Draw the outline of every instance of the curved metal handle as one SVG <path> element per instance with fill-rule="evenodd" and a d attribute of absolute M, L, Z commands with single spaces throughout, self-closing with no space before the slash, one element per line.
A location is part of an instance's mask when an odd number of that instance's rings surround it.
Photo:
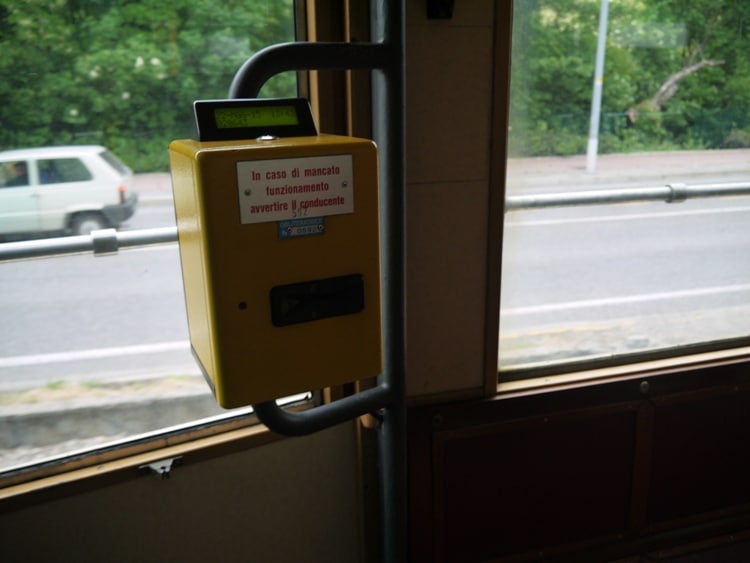
<path fill-rule="evenodd" d="M 393 49 L 385 43 L 334 43 L 330 42 L 310 43 L 299 42 L 279 44 L 264 48 L 244 63 L 236 73 L 229 90 L 229 98 L 249 98 L 256 97 L 262 86 L 268 79 L 282 72 L 294 70 L 333 69 L 384 69 L 392 61 Z M 376 387 L 313 409 L 299 413 L 290 413 L 278 406 L 274 400 L 252 405 L 260 421 L 273 431 L 286 435 L 297 436 L 313 433 L 388 406 L 393 402 L 393 387 L 387 383 L 387 378 L 381 377 Z"/>
<path fill-rule="evenodd" d="M 345 422 L 387 406 L 391 403 L 392 395 L 390 388 L 387 384 L 382 383 L 375 387 L 328 404 L 316 407 L 310 410 L 297 413 L 291 413 L 278 406 L 275 401 L 266 402 L 253 405 L 253 409 L 262 423 L 275 432 L 289 436 L 300 436 L 310 434 L 341 423 Z"/>
<path fill-rule="evenodd" d="M 258 418 L 272 430 L 293 435 L 309 434 L 384 407 L 379 436 L 381 494 L 382 561 L 406 561 L 406 426 L 404 285 L 405 239 L 405 137 L 404 132 L 405 110 L 405 7 L 401 0 L 371 0 L 373 43 L 296 43 L 273 46 L 260 51 L 243 65 L 236 74 L 229 91 L 231 98 L 256 97 L 263 83 L 277 73 L 292 70 L 367 68 L 382 71 L 373 76 L 374 137 L 381 150 L 380 166 L 381 196 L 384 321 L 384 370 L 378 379 L 377 387 L 302 413 L 288 413 L 272 402 L 254 405 Z"/>
<path fill-rule="evenodd" d="M 243 64 L 237 72 L 230 86 L 229 98 L 252 98 L 257 96 L 263 84 L 274 75 L 288 71 L 316 70 L 377 69 L 385 68 L 391 54 L 389 45 L 369 43 L 310 42 L 297 42 L 273 45 L 260 50 Z"/>

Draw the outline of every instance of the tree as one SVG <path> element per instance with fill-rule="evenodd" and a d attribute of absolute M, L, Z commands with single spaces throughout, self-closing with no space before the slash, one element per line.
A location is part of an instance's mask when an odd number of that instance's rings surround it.
<path fill-rule="evenodd" d="M 174 0 L 170 2 L 151 0 L 62 0 L 52 3 L 42 0 L 28 0 L 22 3 L 0 0 L 0 47 L 4 55 L 0 61 L 0 71 L 5 78 L 0 84 L 0 143 L 4 148 L 88 142 L 106 144 L 136 169 L 167 169 L 167 143 L 174 137 L 192 135 L 192 100 L 224 97 L 236 70 L 250 55 L 269 44 L 293 40 L 292 0 L 236 0 L 218 3 L 211 0 Z M 267 85 L 264 95 L 294 95 L 294 77 L 286 76 Z"/>
<path fill-rule="evenodd" d="M 745 29 L 750 18 L 750 3 L 737 0 L 619 0 L 611 3 L 604 80 L 600 150 L 617 151 L 750 145 L 750 61 L 746 55 L 750 46 Z M 512 154 L 576 154 L 584 151 L 591 97 L 599 0 L 535 0 L 516 3 L 513 46 L 510 148 Z"/>

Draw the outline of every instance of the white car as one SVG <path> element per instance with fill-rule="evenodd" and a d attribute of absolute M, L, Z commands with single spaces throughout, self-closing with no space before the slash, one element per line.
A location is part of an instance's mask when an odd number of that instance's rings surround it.
<path fill-rule="evenodd" d="M 103 146 L 61 146 L 55 147 L 25 149 L 0 152 L 0 236 L 19 235 L 58 232 L 77 235 L 88 234 L 93 230 L 111 227 L 116 228 L 134 214 L 138 197 L 131 190 L 133 171 Z"/>

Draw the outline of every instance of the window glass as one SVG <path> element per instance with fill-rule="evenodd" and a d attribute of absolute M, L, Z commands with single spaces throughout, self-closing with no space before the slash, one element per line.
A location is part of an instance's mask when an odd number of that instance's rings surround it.
<path fill-rule="evenodd" d="M 105 150 L 100 153 L 101 158 L 106 162 L 116 171 L 121 174 L 126 174 L 130 173 L 130 168 L 126 165 L 118 158 L 108 150 Z"/>
<path fill-rule="evenodd" d="M 73 158 L 59 159 L 42 160 L 38 161 L 40 184 L 76 182 L 86 181 L 92 179 L 91 173 L 79 159 Z"/>
<path fill-rule="evenodd" d="M 28 162 L 21 160 L 18 161 L 4 162 L 0 166 L 0 178 L 3 187 L 27 186 L 29 184 L 28 169 Z"/>
<path fill-rule="evenodd" d="M 539 0 L 515 2 L 512 61 L 508 168 L 503 250 L 499 357 L 500 379 L 538 372 L 540 367 L 563 370 L 568 362 L 617 362 L 739 344 L 750 334 L 750 260 L 746 251 L 750 242 L 750 87 L 750 67 L 746 56 L 750 41 L 741 23 L 750 19 L 750 3 L 728 1 L 630 0 Z"/>
<path fill-rule="evenodd" d="M 292 0 L 240 0 L 224 4 L 212 0 L 75 2 L 40 3 L 0 1 L 0 71 L 5 79 L 0 82 L 0 146 L 3 150 L 69 145 L 98 145 L 106 148 L 100 157 L 122 175 L 134 173 L 126 194 L 106 190 L 86 199 L 87 191 L 64 193 L 79 200 L 78 219 L 98 217 L 80 205 L 107 205 L 108 222 L 123 220 L 117 230 L 130 231 L 175 225 L 167 147 L 172 139 L 192 137 L 192 100 L 225 98 L 234 73 L 248 57 L 267 45 L 294 40 L 294 8 Z M 190 352 L 177 243 L 130 249 L 102 257 L 84 254 L 0 263 L 0 429 L 0 472 L 12 471 L 44 459 L 177 428 L 197 420 L 204 422 L 230 414 L 217 406 Z M 57 237 L 64 222 L 57 210 L 63 193 L 56 190 L 43 198 L 13 203 L 20 208 L 13 216 L 0 214 L 0 221 L 23 221 L 37 226 L 37 231 L 13 235 L 13 240 Z M 75 182 L 91 178 L 91 173 L 77 158 L 47 159 L 37 162 L 40 182 Z M 266 97 L 296 96 L 296 75 L 284 73 L 268 82 L 260 94 Z M 6 187 L 16 175 L 11 162 L 1 164 L 0 176 Z M 133 201 L 122 196 L 138 193 L 134 215 L 127 212 Z"/>

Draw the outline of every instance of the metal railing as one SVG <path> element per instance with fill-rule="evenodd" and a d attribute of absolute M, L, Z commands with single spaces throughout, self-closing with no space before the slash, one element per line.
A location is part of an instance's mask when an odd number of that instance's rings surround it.
<path fill-rule="evenodd" d="M 595 190 L 542 194 L 510 196 L 505 199 L 505 211 L 511 211 L 525 209 L 534 209 L 558 207 L 657 201 L 663 201 L 667 203 L 676 203 L 696 198 L 708 198 L 750 195 L 750 181 L 740 183 L 708 184 L 688 186 L 682 183 L 674 183 L 659 187 L 625 188 L 606 190 Z"/>
<path fill-rule="evenodd" d="M 679 182 L 657 187 L 627 188 L 512 196 L 506 197 L 505 210 L 510 211 L 559 207 L 658 201 L 677 203 L 691 199 L 742 196 L 750 196 L 750 182 L 688 185 Z M 119 232 L 114 229 L 106 229 L 95 231 L 90 235 L 20 241 L 0 244 L 0 262 L 5 261 L 89 252 L 99 255 L 116 253 L 119 249 L 177 242 L 177 227 L 163 227 Z"/>
<path fill-rule="evenodd" d="M 0 244 L 0 262 L 5 261 L 89 252 L 99 255 L 116 253 L 121 248 L 136 247 L 177 242 L 177 227 L 163 227 L 119 232 L 114 229 L 104 229 L 94 231 L 89 235 L 59 237 L 55 238 L 11 242 Z"/>

